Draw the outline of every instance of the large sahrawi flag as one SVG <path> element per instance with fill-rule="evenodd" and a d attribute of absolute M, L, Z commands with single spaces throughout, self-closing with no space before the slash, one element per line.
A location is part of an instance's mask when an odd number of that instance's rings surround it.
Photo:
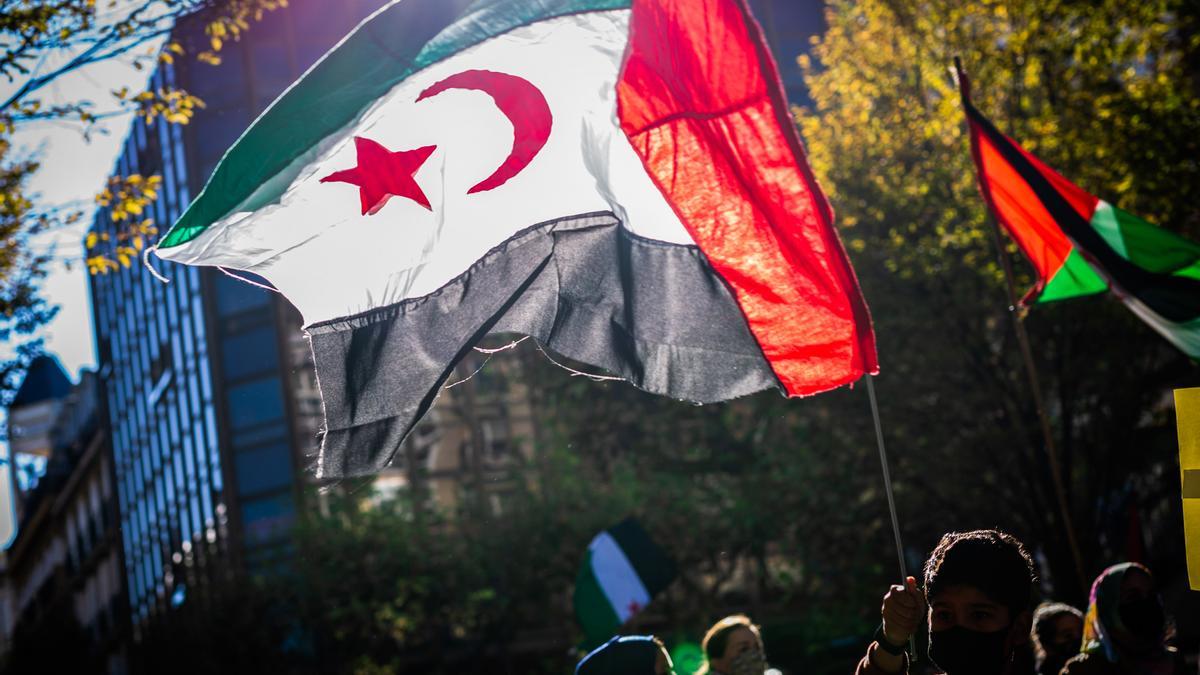
<path fill-rule="evenodd" d="M 971 104 L 969 82 L 960 69 L 960 84 L 981 191 L 1000 223 L 1011 234 L 1037 271 L 1038 281 L 1021 302 L 1043 303 L 1104 292 L 1111 289 L 1135 314 L 1190 357 L 1200 358 L 1200 245 L 1148 223 L 1093 196 L 1060 175 L 1001 132 Z"/>
<path fill-rule="evenodd" d="M 157 254 L 172 261 L 246 270 L 267 279 L 301 310 L 311 342 L 327 418 L 317 473 L 329 477 L 366 474 L 385 466 L 458 360 L 486 333 L 526 333 L 563 355 L 616 372 L 647 391 L 708 403 L 776 386 L 789 395 L 808 395 L 844 385 L 878 368 L 866 303 L 832 225 L 831 212 L 805 161 L 768 49 L 743 0 L 480 0 L 461 12 L 442 0 L 407 0 L 389 4 L 362 24 L 278 99 L 225 154 L 206 187 L 160 243 Z"/>
<path fill-rule="evenodd" d="M 576 615 L 585 634 L 588 648 L 597 646 L 615 634 L 620 627 L 649 604 L 651 600 L 674 580 L 677 572 L 674 563 L 650 537 L 637 520 L 631 517 L 600 533 L 590 542 L 576 581 L 573 598 Z"/>

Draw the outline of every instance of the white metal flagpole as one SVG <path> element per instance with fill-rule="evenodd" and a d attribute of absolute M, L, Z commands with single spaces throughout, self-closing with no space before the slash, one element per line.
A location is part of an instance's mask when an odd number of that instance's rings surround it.
<path fill-rule="evenodd" d="M 880 415 L 873 383 L 874 377 L 867 374 L 866 381 L 871 407 L 882 468 L 885 490 L 888 502 L 900 569 L 903 578 L 907 578 L 908 574 L 902 544 L 897 512 L 891 480 L 882 428 Z"/>
<path fill-rule="evenodd" d="M 867 374 L 866 380 L 880 457 L 886 495 L 888 503 L 900 570 L 902 585 L 907 585 L 908 572 L 904 554 L 897 512 L 888 463 L 880 415 L 875 390 L 873 384 L 874 376 Z M 916 660 L 915 635 L 909 640 L 910 660 Z"/>

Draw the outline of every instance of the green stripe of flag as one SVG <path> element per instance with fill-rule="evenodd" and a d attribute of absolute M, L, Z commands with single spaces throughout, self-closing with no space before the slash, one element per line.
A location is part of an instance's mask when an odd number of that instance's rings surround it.
<path fill-rule="evenodd" d="M 1097 206 L 1090 223 L 1104 238 L 1107 243 L 1123 257 L 1142 268 L 1155 273 L 1192 277 L 1200 279 L 1200 246 L 1171 232 L 1153 225 L 1127 212 L 1101 201 Z"/>
<path fill-rule="evenodd" d="M 201 234 L 208 226 L 238 210 L 251 210 L 276 201 L 303 168 L 316 157 L 322 140 L 355 120 L 365 109 L 406 78 L 465 49 L 525 25 L 570 14 L 628 8 L 632 0 L 480 0 L 459 13 L 445 0 L 404 0 L 391 3 L 366 20 L 266 110 L 225 154 L 205 187 L 159 244 L 162 249 L 185 244 Z"/>
<path fill-rule="evenodd" d="M 1153 273 L 1200 279 L 1200 246 L 1171 232 L 1155 226 L 1102 200 L 1096 204 L 1090 223 L 1114 252 L 1138 266 Z M 1097 293 L 1107 289 L 1106 283 L 1076 249 L 1072 249 L 1068 258 L 1046 285 L 1037 302 L 1047 302 Z"/>
<path fill-rule="evenodd" d="M 1108 285 L 1093 269 L 1077 249 L 1073 248 L 1064 263 L 1047 282 L 1042 292 L 1038 297 L 1037 302 L 1042 303 L 1084 296 L 1103 292 L 1108 289 Z"/>
<path fill-rule="evenodd" d="M 587 640 L 587 645 L 589 649 L 600 644 L 617 631 L 621 623 L 616 613 L 596 578 L 589 551 L 577 577 L 573 598 L 575 610 Z"/>

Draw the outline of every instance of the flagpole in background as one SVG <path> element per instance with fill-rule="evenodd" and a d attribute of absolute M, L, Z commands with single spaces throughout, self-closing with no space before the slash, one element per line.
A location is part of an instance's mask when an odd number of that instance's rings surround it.
<path fill-rule="evenodd" d="M 1028 335 L 1018 310 L 1012 265 L 1004 246 L 995 217 L 989 211 L 989 219 L 998 256 L 1004 271 L 1009 302 L 1008 311 L 1011 317 L 1029 384 L 1032 392 L 1049 461 L 1055 493 L 1072 557 L 1080 583 L 1086 587 L 1087 578 L 1066 497 L 1062 471 L 1050 423 L 1042 395 L 1039 376 L 1032 355 Z"/>
<path fill-rule="evenodd" d="M 1061 467 L 1052 430 L 1042 395 L 1039 375 L 1033 359 L 1027 332 L 1019 313 L 1014 273 L 1010 259 L 1005 248 L 999 225 L 992 206 L 992 197 L 984 180 L 980 179 L 977 171 L 977 182 L 988 206 L 988 217 L 998 258 L 1004 273 L 1008 298 L 1008 309 L 1016 336 L 1038 416 L 1050 467 L 1055 494 L 1068 543 L 1078 578 L 1086 593 L 1088 581 L 1068 505 Z M 959 57 L 954 57 L 954 70 L 964 105 L 969 102 L 969 83 L 963 70 Z M 971 135 L 972 160 L 978 162 L 976 139 Z"/>

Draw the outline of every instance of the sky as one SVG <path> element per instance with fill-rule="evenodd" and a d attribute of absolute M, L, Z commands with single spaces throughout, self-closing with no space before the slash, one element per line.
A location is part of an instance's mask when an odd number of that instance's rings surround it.
<path fill-rule="evenodd" d="M 40 206 L 52 205 L 84 209 L 85 217 L 74 226 L 42 235 L 31 243 L 39 251 L 53 250 L 57 256 L 42 287 L 44 297 L 60 307 L 57 317 L 41 331 L 46 350 L 57 355 L 69 374 L 77 381 L 80 368 L 95 368 L 96 362 L 86 268 L 83 262 L 82 241 L 95 209 L 94 197 L 111 173 L 133 117 L 127 114 L 104 120 L 87 141 L 78 123 L 40 122 L 18 128 L 14 144 L 17 155 L 32 156 L 41 163 L 41 167 L 27 186 Z M 129 59 L 98 63 L 65 76 L 43 90 L 44 103 L 94 101 L 98 111 L 111 110 L 114 106 L 111 91 L 127 85 L 134 92 L 144 88 L 150 72 L 136 70 Z M 0 96 L 7 95 L 14 87 L 5 83 L 0 88 Z"/>
<path fill-rule="evenodd" d="M 85 215 L 76 225 L 36 237 L 29 243 L 35 251 L 53 251 L 55 256 L 41 290 L 47 301 L 60 307 L 58 315 L 39 331 L 47 351 L 56 355 L 73 380 L 78 381 L 80 368 L 96 368 L 89 290 L 82 242 L 96 209 L 94 198 L 112 171 L 132 121 L 132 114 L 110 117 L 97 124 L 87 139 L 80 124 L 60 122 L 39 122 L 22 125 L 14 135 L 11 159 L 37 159 L 41 167 L 27 183 L 27 190 L 39 208 L 54 206 L 83 210 Z M 63 76 L 37 94 L 44 104 L 71 103 L 87 100 L 96 103 L 96 113 L 114 109 L 112 91 L 127 85 L 132 92 L 144 89 L 151 73 L 149 69 L 137 70 L 129 58 L 98 63 Z M 0 550 L 9 547 L 16 534 L 16 511 L 8 476 L 0 477 Z M 24 82 L 20 80 L 11 83 L 0 80 L 0 99 L 5 98 Z M 33 73 L 46 72 L 55 64 L 50 57 L 37 65 Z M 0 461 L 8 456 L 7 442 L 0 442 Z M 0 463 L 0 473 L 10 472 L 10 464 Z M 11 351 L 13 346 L 0 344 L 0 354 Z M 143 50 L 158 50 L 159 43 L 146 45 Z"/>

